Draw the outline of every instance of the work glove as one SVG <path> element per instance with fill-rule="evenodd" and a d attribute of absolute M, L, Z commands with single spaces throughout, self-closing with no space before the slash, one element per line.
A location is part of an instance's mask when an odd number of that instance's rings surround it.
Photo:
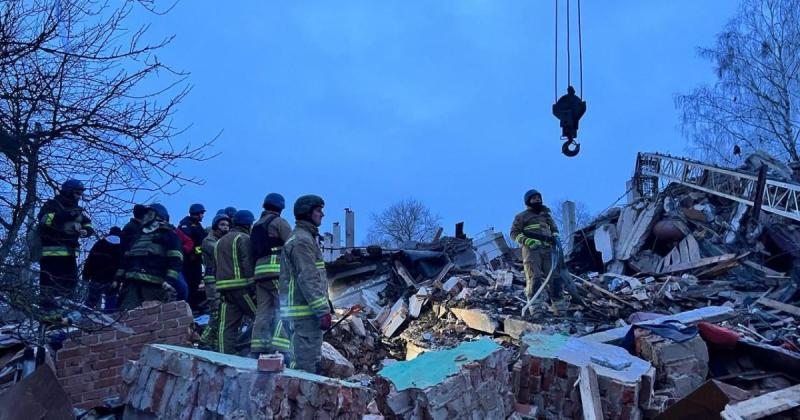
<path fill-rule="evenodd" d="M 539 240 L 531 238 L 526 238 L 524 242 L 525 246 L 529 248 L 536 248 L 542 245 L 542 242 Z"/>
<path fill-rule="evenodd" d="M 320 318 L 320 329 L 323 330 L 327 330 L 331 327 L 332 323 L 332 316 L 329 312 Z"/>

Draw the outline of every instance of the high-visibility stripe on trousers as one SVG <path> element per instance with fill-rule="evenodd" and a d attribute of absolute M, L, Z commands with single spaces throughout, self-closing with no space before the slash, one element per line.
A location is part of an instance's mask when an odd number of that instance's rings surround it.
<path fill-rule="evenodd" d="M 233 354 L 237 351 L 235 348 L 244 317 L 246 316 L 255 317 L 256 305 L 253 299 L 252 288 L 227 291 L 221 292 L 221 301 L 219 315 L 218 347 L 220 352 L 227 354 Z"/>

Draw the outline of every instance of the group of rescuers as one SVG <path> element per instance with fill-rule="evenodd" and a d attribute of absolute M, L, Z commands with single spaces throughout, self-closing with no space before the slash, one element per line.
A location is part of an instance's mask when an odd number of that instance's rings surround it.
<path fill-rule="evenodd" d="M 145 301 L 167 301 L 176 297 L 190 301 L 203 300 L 210 310 L 210 321 L 203 335 L 204 345 L 226 354 L 237 354 L 236 345 L 245 317 L 254 318 L 250 343 L 251 356 L 280 352 L 290 367 L 315 373 L 319 371 L 323 334 L 332 326 L 332 306 L 329 300 L 327 277 L 319 241 L 325 201 L 317 195 L 304 195 L 295 201 L 293 211 L 296 222 L 293 230 L 281 215 L 285 207 L 284 196 L 270 192 L 263 201 L 263 211 L 258 221 L 249 210 L 222 209 L 215 215 L 208 229 L 201 227 L 205 209 L 201 204 L 193 204 L 177 228 L 171 225 L 168 211 L 162 204 L 136 205 L 133 219 L 122 229 L 113 228 L 105 238 L 96 242 L 84 265 L 84 279 L 89 281 L 90 299 L 97 300 L 91 284 L 100 282 L 98 272 L 106 271 L 105 290 L 106 306 L 118 296 L 123 310 L 135 308 Z M 44 204 L 37 218 L 42 251 L 40 261 L 41 307 L 56 310 L 54 295 L 73 297 L 77 283 L 78 240 L 95 233 L 89 218 L 79 204 L 86 188 L 79 180 L 68 180 L 62 185 L 58 195 Z M 539 193 L 533 189 L 525 194 L 526 210 L 515 216 L 510 235 L 521 247 L 527 284 L 526 295 L 530 298 L 550 268 L 552 239 L 558 237 L 558 230 Z M 559 283 L 551 282 L 551 296 L 561 296 Z M 118 261 L 108 257 L 114 245 Z M 193 296 L 199 290 L 205 298 Z"/>

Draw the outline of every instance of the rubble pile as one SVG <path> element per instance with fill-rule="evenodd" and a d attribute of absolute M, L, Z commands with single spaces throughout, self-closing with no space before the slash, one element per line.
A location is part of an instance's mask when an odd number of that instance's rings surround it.
<path fill-rule="evenodd" d="M 367 405 L 372 399 L 371 391 L 355 384 L 293 370 L 258 370 L 257 360 L 189 348 L 158 344 L 145 346 L 138 361 L 128 361 L 123 370 L 123 399 L 126 403 L 125 418 L 140 419 L 165 418 L 229 418 L 286 419 L 307 418 L 360 419 L 367 411 Z"/>

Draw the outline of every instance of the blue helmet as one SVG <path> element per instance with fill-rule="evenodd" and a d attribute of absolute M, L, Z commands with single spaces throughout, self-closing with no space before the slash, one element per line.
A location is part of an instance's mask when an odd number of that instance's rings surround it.
<path fill-rule="evenodd" d="M 530 200 L 533 196 L 537 195 L 541 196 L 540 192 L 534 189 L 530 189 L 532 190 L 527 191 L 524 196 L 524 202 L 526 206 L 528 205 Z"/>
<path fill-rule="evenodd" d="M 285 200 L 283 196 L 277 193 L 269 193 L 265 198 L 263 204 L 263 208 L 267 209 L 272 210 L 282 211 L 285 207 Z"/>
<path fill-rule="evenodd" d="M 215 216 L 212 220 L 212 226 L 211 224 L 212 229 L 216 229 L 219 222 L 223 220 L 227 220 L 229 222 L 231 221 L 229 217 L 223 212 L 223 213 L 215 215 Z"/>
<path fill-rule="evenodd" d="M 232 220 L 235 215 L 237 211 L 237 209 L 236 208 L 232 206 L 229 206 L 224 209 L 224 213 L 227 214 Z"/>
<path fill-rule="evenodd" d="M 75 191 L 85 191 L 85 185 L 80 181 L 76 179 L 69 179 L 61 185 L 60 190 L 63 193 L 71 193 Z"/>
<path fill-rule="evenodd" d="M 252 225 L 255 220 L 253 213 L 248 210 L 238 210 L 235 214 L 232 220 L 235 225 L 248 226 Z"/>
<path fill-rule="evenodd" d="M 206 211 L 203 205 L 198 203 L 195 203 L 190 206 L 189 210 L 189 214 L 197 214 L 202 213 Z"/>
<path fill-rule="evenodd" d="M 149 208 L 155 212 L 156 216 L 167 222 L 169 222 L 169 214 L 167 210 L 163 205 L 158 203 L 154 203 L 149 206 Z"/>

